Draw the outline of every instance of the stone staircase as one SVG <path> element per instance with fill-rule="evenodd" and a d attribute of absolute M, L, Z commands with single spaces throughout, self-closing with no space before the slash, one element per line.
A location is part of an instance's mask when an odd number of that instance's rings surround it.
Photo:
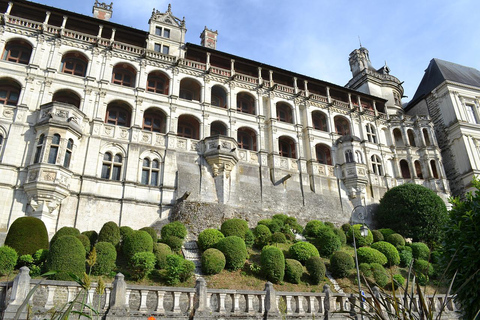
<path fill-rule="evenodd" d="M 195 266 L 195 277 L 197 278 L 201 276 L 202 275 L 201 268 L 201 253 L 197 243 L 195 240 L 189 240 L 185 242 L 182 248 L 182 251 L 185 258 L 186 259 L 191 261 L 194 262 Z"/>

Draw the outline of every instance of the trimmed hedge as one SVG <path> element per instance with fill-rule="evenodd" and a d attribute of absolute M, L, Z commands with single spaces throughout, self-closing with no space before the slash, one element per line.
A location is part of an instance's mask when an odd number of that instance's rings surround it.
<path fill-rule="evenodd" d="M 397 232 L 386 237 L 385 241 L 386 241 L 398 248 L 398 247 L 405 246 L 405 240 L 402 235 L 398 234 Z"/>
<path fill-rule="evenodd" d="M 382 228 L 377 230 L 382 233 L 382 234 L 385 240 L 389 235 L 396 233 L 393 229 L 389 228 Z"/>
<path fill-rule="evenodd" d="M 91 244 L 89 239 L 86 235 L 82 234 L 80 234 L 76 236 L 80 241 L 84 247 L 87 255 L 90 252 L 91 248 Z"/>
<path fill-rule="evenodd" d="M 335 251 L 339 250 L 341 246 L 341 242 L 338 237 L 330 227 L 324 227 L 317 230 L 317 236 L 314 243 L 319 252 L 322 257 L 330 257 Z"/>
<path fill-rule="evenodd" d="M 272 243 L 286 243 L 287 241 L 285 234 L 284 234 L 280 232 L 274 232 L 276 233 L 272 234 L 271 239 Z"/>
<path fill-rule="evenodd" d="M 402 275 L 398 274 L 394 274 L 396 275 L 393 275 L 393 279 L 392 283 L 395 290 L 396 290 L 400 287 L 404 287 L 403 286 L 405 283 L 405 279 Z"/>
<path fill-rule="evenodd" d="M 336 251 L 330 259 L 330 268 L 333 276 L 337 278 L 341 278 L 346 277 L 349 275 L 351 269 L 355 268 L 354 258 L 347 253 L 342 251 Z"/>
<path fill-rule="evenodd" d="M 121 237 L 120 236 L 120 230 L 118 226 L 115 222 L 111 221 L 104 223 L 99 233 L 98 240 L 100 242 L 108 242 L 112 243 L 116 248 L 120 242 Z"/>
<path fill-rule="evenodd" d="M 127 235 L 124 240 L 122 248 L 124 254 L 127 259 L 131 259 L 136 253 L 141 252 L 153 252 L 153 242 L 151 236 L 145 231 L 137 230 L 139 231 L 134 231 L 131 235 Z"/>
<path fill-rule="evenodd" d="M 109 242 L 99 242 L 94 246 L 96 253 L 97 257 L 96 264 L 92 268 L 92 273 L 95 275 L 110 275 L 115 268 L 116 268 L 116 264 L 117 252 L 114 246 Z"/>
<path fill-rule="evenodd" d="M 219 250 L 214 248 L 210 248 L 203 252 L 201 259 L 201 264 L 202 272 L 207 275 L 211 275 L 220 273 L 224 269 L 226 264 L 226 260 L 224 254 Z"/>
<path fill-rule="evenodd" d="M 194 269 L 195 271 L 195 266 L 193 262 L 185 259 L 178 255 L 168 255 L 166 259 L 167 261 L 166 274 L 165 279 L 169 285 L 174 285 L 181 281 L 182 282 L 187 281 L 193 274 Z"/>
<path fill-rule="evenodd" d="M 169 223 L 162 227 L 161 232 L 161 237 L 162 239 L 166 239 L 170 236 L 174 236 L 183 239 L 185 239 L 187 232 L 185 225 L 181 222 L 179 221 L 175 221 L 170 223 Z"/>
<path fill-rule="evenodd" d="M 373 236 L 372 232 L 368 229 L 368 235 L 365 237 L 362 236 L 360 232 L 361 224 L 357 224 L 353 226 L 353 228 L 355 236 L 355 240 L 357 248 L 371 245 L 373 242 Z M 348 242 L 353 244 L 353 239 L 352 230 L 351 228 L 347 234 L 347 240 Z"/>
<path fill-rule="evenodd" d="M 346 240 L 346 235 L 343 229 L 338 228 L 334 228 L 333 231 L 335 234 L 339 239 L 342 245 L 345 245 L 347 241 Z"/>
<path fill-rule="evenodd" d="M 247 252 L 245 243 L 243 239 L 239 237 L 235 236 L 228 236 L 218 242 L 216 248 L 221 251 L 224 255 L 226 260 L 226 268 L 230 270 L 236 270 L 243 267 L 247 258 Z"/>
<path fill-rule="evenodd" d="M 253 246 L 255 239 L 255 237 L 252 231 L 253 230 L 248 229 L 245 234 L 245 238 L 244 240 L 247 247 L 251 248 Z"/>
<path fill-rule="evenodd" d="M 121 242 L 123 242 L 127 235 L 131 235 L 134 231 L 131 227 L 127 226 L 122 226 L 118 229 L 120 230 Z"/>
<path fill-rule="evenodd" d="M 62 227 L 56 232 L 50 241 L 50 249 L 54 243 L 61 237 L 66 236 L 76 236 L 80 234 L 80 232 L 77 228 L 71 227 Z"/>
<path fill-rule="evenodd" d="M 156 243 L 158 237 L 157 232 L 154 228 L 150 227 L 144 227 L 138 230 L 145 231 L 152 237 L 153 244 L 154 243 Z"/>
<path fill-rule="evenodd" d="M 332 229 L 336 228 L 335 227 L 335 225 L 331 222 L 328 221 L 324 222 L 324 225 Z"/>
<path fill-rule="evenodd" d="M 33 254 L 40 249 L 48 249 L 49 245 L 49 239 L 47 230 L 42 220 L 34 217 L 19 217 L 11 225 L 6 236 L 4 244 L 14 249 L 18 255 Z"/>
<path fill-rule="evenodd" d="M 234 236 L 241 237 L 244 241 L 245 239 L 245 235 L 247 231 L 248 230 L 249 230 L 247 222 L 244 220 L 235 218 L 233 219 L 229 219 L 222 223 L 220 231 L 222 232 L 225 237 Z"/>
<path fill-rule="evenodd" d="M 432 276 L 434 272 L 434 269 L 431 263 L 430 262 L 425 260 L 419 259 L 420 260 L 415 260 L 413 264 L 413 268 L 415 272 L 424 274 L 425 275 Z"/>
<path fill-rule="evenodd" d="M 203 251 L 207 250 L 207 249 L 215 247 L 215 246 L 219 241 L 225 237 L 219 230 L 215 229 L 204 229 L 198 236 L 198 242 L 199 248 Z"/>
<path fill-rule="evenodd" d="M 272 246 L 265 246 L 261 252 L 260 259 L 261 269 L 266 279 L 274 283 L 278 283 L 282 282 L 284 277 L 285 271 L 285 259 L 283 253 L 279 248 Z"/>
<path fill-rule="evenodd" d="M 413 259 L 413 256 L 411 247 L 405 246 L 404 247 L 400 247 L 399 251 L 400 261 L 400 266 L 403 267 L 408 267 Z"/>
<path fill-rule="evenodd" d="M 379 251 L 384 254 L 388 261 L 387 261 L 390 266 L 397 265 L 401 264 L 400 263 L 400 258 L 398 250 L 397 250 L 393 244 L 384 241 L 380 241 L 380 242 L 373 243 L 371 247 Z"/>
<path fill-rule="evenodd" d="M 372 230 L 373 240 L 374 244 L 376 242 L 383 241 L 385 240 L 383 234 L 378 230 Z"/>
<path fill-rule="evenodd" d="M 272 220 L 280 220 L 282 224 L 283 226 L 289 217 L 287 215 L 283 214 L 276 214 L 272 216 Z"/>
<path fill-rule="evenodd" d="M 351 225 L 347 223 L 343 223 L 345 224 L 342 224 L 341 228 L 345 233 L 346 234 L 350 231 L 351 227 Z"/>
<path fill-rule="evenodd" d="M 285 277 L 284 275 L 285 280 L 291 283 L 297 284 L 300 283 L 301 277 L 303 273 L 303 268 L 302 264 L 298 261 L 294 259 L 286 259 L 285 262 Z"/>
<path fill-rule="evenodd" d="M 160 269 L 165 269 L 167 264 L 166 263 L 166 259 L 167 255 L 173 254 L 171 249 L 167 244 L 161 243 L 154 243 L 153 246 L 153 252 L 156 258 L 156 266 Z"/>
<path fill-rule="evenodd" d="M 310 257 L 306 262 L 306 268 L 310 276 L 310 281 L 311 279 L 312 284 L 316 285 L 318 284 L 324 279 L 326 271 L 326 268 L 324 263 L 320 257 Z"/>
<path fill-rule="evenodd" d="M 316 220 L 310 220 L 306 225 L 304 229 L 304 235 L 310 237 L 316 237 L 317 235 L 318 230 L 325 227 L 324 223 L 322 221 Z"/>
<path fill-rule="evenodd" d="M 151 252 L 136 252 L 130 259 L 130 266 L 132 270 L 132 278 L 139 280 L 143 279 L 148 276 L 149 273 L 154 270 L 155 266 L 155 255 Z M 139 231 L 142 232 L 147 232 L 143 231 Z M 150 237 L 150 235 L 146 234 Z"/>
<path fill-rule="evenodd" d="M 180 252 L 183 245 L 183 239 L 175 236 L 170 236 L 165 239 L 162 239 L 162 242 L 166 244 L 171 248 L 173 252 L 178 253 Z"/>
<path fill-rule="evenodd" d="M 379 251 L 373 248 L 369 247 L 362 247 L 357 249 L 357 255 L 359 263 L 378 263 L 382 265 L 385 265 L 388 261 L 385 255 Z"/>
<path fill-rule="evenodd" d="M 254 233 L 256 237 L 255 239 L 255 243 L 256 247 L 261 248 L 262 248 L 270 243 L 271 237 L 272 234 L 270 230 L 266 225 L 258 224 L 256 228 L 254 229 Z"/>
<path fill-rule="evenodd" d="M 372 277 L 373 275 L 370 264 L 366 263 L 360 263 L 359 266 L 359 270 L 363 276 L 368 277 Z"/>
<path fill-rule="evenodd" d="M 5 245 L 5 246 L 0 247 L 0 275 L 6 275 L 11 273 L 14 269 L 17 263 L 18 257 L 16 250 L 10 247 Z"/>
<path fill-rule="evenodd" d="M 47 262 L 47 269 L 50 271 L 59 271 L 59 273 L 53 275 L 53 279 L 60 280 L 72 280 L 70 276 L 66 273 L 70 272 L 81 278 L 86 271 L 85 264 L 85 259 L 86 253 L 84 247 L 78 238 L 75 236 L 66 235 L 60 237 L 51 245 Z"/>
<path fill-rule="evenodd" d="M 415 242 L 410 245 L 410 246 L 412 249 L 412 253 L 414 258 L 418 260 L 419 259 L 425 260 L 429 260 L 430 254 L 430 250 L 426 244 L 424 243 L 419 242 Z"/>
<path fill-rule="evenodd" d="M 297 242 L 289 248 L 289 254 L 290 258 L 300 261 L 301 263 L 305 263 L 306 261 L 307 260 L 313 256 L 320 256 L 320 255 L 316 247 L 312 244 L 308 242 Z"/>
<path fill-rule="evenodd" d="M 90 242 L 91 247 L 92 249 L 97 242 L 98 238 L 98 233 L 96 231 L 92 230 L 90 231 L 85 231 L 80 234 L 82 234 L 88 237 Z"/>
<path fill-rule="evenodd" d="M 372 263 L 371 266 L 373 274 L 373 277 L 377 286 L 383 288 L 388 284 L 389 280 L 388 274 L 387 273 L 385 269 L 381 264 L 377 263 Z"/>

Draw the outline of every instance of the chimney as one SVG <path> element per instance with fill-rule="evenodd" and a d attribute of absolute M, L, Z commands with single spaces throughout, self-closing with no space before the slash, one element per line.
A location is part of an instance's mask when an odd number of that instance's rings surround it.
<path fill-rule="evenodd" d="M 112 12 L 113 2 L 111 2 L 109 6 L 105 3 L 101 3 L 97 0 L 96 0 L 92 11 L 94 17 L 102 20 L 109 21 L 112 15 L 113 11 Z"/>
<path fill-rule="evenodd" d="M 206 48 L 216 49 L 217 39 L 218 33 L 217 31 L 209 30 L 205 25 L 205 28 L 201 35 L 200 34 L 201 42 L 201 46 L 208 47 Z"/>

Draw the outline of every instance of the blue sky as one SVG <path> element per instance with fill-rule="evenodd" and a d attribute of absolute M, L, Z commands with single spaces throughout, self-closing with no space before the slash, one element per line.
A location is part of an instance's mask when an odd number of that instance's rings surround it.
<path fill-rule="evenodd" d="M 345 85 L 351 77 L 348 58 L 350 52 L 359 47 L 359 36 L 363 46 L 369 50 L 373 66 L 378 69 L 387 62 L 392 74 L 404 82 L 405 95 L 404 102 L 411 100 L 431 58 L 437 58 L 480 69 L 480 0 L 459 0 L 455 1 L 435 0 L 372 1 L 362 0 L 353 1 L 341 0 L 178 0 L 144 0 L 140 1 L 114 0 L 112 21 L 146 31 L 153 7 L 163 12 L 171 1 L 173 14 L 181 19 L 185 15 L 188 42 L 200 44 L 199 36 L 205 26 L 219 32 L 217 49 L 226 52 L 341 85 Z M 90 16 L 94 0 L 80 1 L 38 0 L 37 2 Z"/>

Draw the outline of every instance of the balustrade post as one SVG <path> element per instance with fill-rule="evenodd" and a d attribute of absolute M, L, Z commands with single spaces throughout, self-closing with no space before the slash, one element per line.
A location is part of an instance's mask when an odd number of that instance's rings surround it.
<path fill-rule="evenodd" d="M 219 313 L 224 314 L 226 312 L 225 303 L 226 293 L 219 293 Z"/>
<path fill-rule="evenodd" d="M 265 297 L 265 304 L 264 306 L 265 310 L 264 314 L 265 318 L 271 318 L 278 317 L 279 315 L 278 305 L 277 304 L 276 293 L 272 283 L 268 281 L 265 285 L 265 287 L 264 291 L 266 292 Z"/>
<path fill-rule="evenodd" d="M 195 291 L 195 304 L 194 308 L 196 316 L 197 315 L 201 315 L 204 313 L 208 312 L 209 306 L 207 298 L 208 298 L 207 293 L 207 289 L 206 282 L 204 278 L 201 277 L 196 280 Z"/>
<path fill-rule="evenodd" d="M 336 305 L 335 298 L 334 296 L 333 298 L 333 293 L 331 290 L 329 285 L 325 285 L 323 288 L 323 293 L 325 293 L 325 297 L 324 304 L 325 313 L 327 314 L 330 312 L 334 312 L 336 308 L 335 303 Z"/>
<path fill-rule="evenodd" d="M 161 313 L 161 314 L 165 313 L 164 304 L 163 306 L 164 301 L 164 297 L 165 293 L 164 291 L 157 291 L 157 306 L 155 312 L 157 313 Z"/>
<path fill-rule="evenodd" d="M 119 273 L 115 276 L 115 280 L 112 284 L 112 289 L 110 299 L 110 308 L 106 317 L 106 319 L 116 319 L 122 315 L 126 315 L 128 310 L 128 301 L 126 297 L 127 295 L 127 285 L 124 279 L 124 274 Z"/>
<path fill-rule="evenodd" d="M 56 289 L 56 287 L 54 286 L 48 286 L 46 287 L 47 291 L 47 300 L 45 306 L 46 309 L 50 309 L 54 307 L 54 297 Z"/>
<path fill-rule="evenodd" d="M 26 298 L 30 290 L 30 282 L 31 278 L 29 275 L 29 268 L 25 266 L 20 269 L 19 274 L 14 279 L 10 297 L 7 307 L 4 313 L 4 319 L 13 319 L 15 315 L 19 308 Z M 19 319 L 27 319 L 27 308 L 24 308 L 21 313 Z"/>
<path fill-rule="evenodd" d="M 246 297 L 246 311 L 249 315 L 250 314 L 254 313 L 253 304 L 253 295 L 251 294 L 247 294 Z"/>
<path fill-rule="evenodd" d="M 235 293 L 234 292 L 232 301 L 233 305 L 233 313 L 238 313 L 240 312 L 239 303 L 239 294 Z"/>
<path fill-rule="evenodd" d="M 301 315 L 303 315 L 305 312 L 303 306 L 303 296 L 297 296 L 296 303 L 297 301 L 297 313 Z"/>
<path fill-rule="evenodd" d="M 180 298 L 181 292 L 174 292 L 173 295 L 173 312 L 175 313 L 179 313 L 181 312 L 180 305 Z"/>
<path fill-rule="evenodd" d="M 147 307 L 147 300 L 148 290 L 140 290 L 140 304 L 139 311 L 142 312 L 146 312 L 148 310 Z"/>
<path fill-rule="evenodd" d="M 292 296 L 288 295 L 285 296 L 286 310 L 286 314 L 290 314 L 292 313 L 291 302 Z"/>

